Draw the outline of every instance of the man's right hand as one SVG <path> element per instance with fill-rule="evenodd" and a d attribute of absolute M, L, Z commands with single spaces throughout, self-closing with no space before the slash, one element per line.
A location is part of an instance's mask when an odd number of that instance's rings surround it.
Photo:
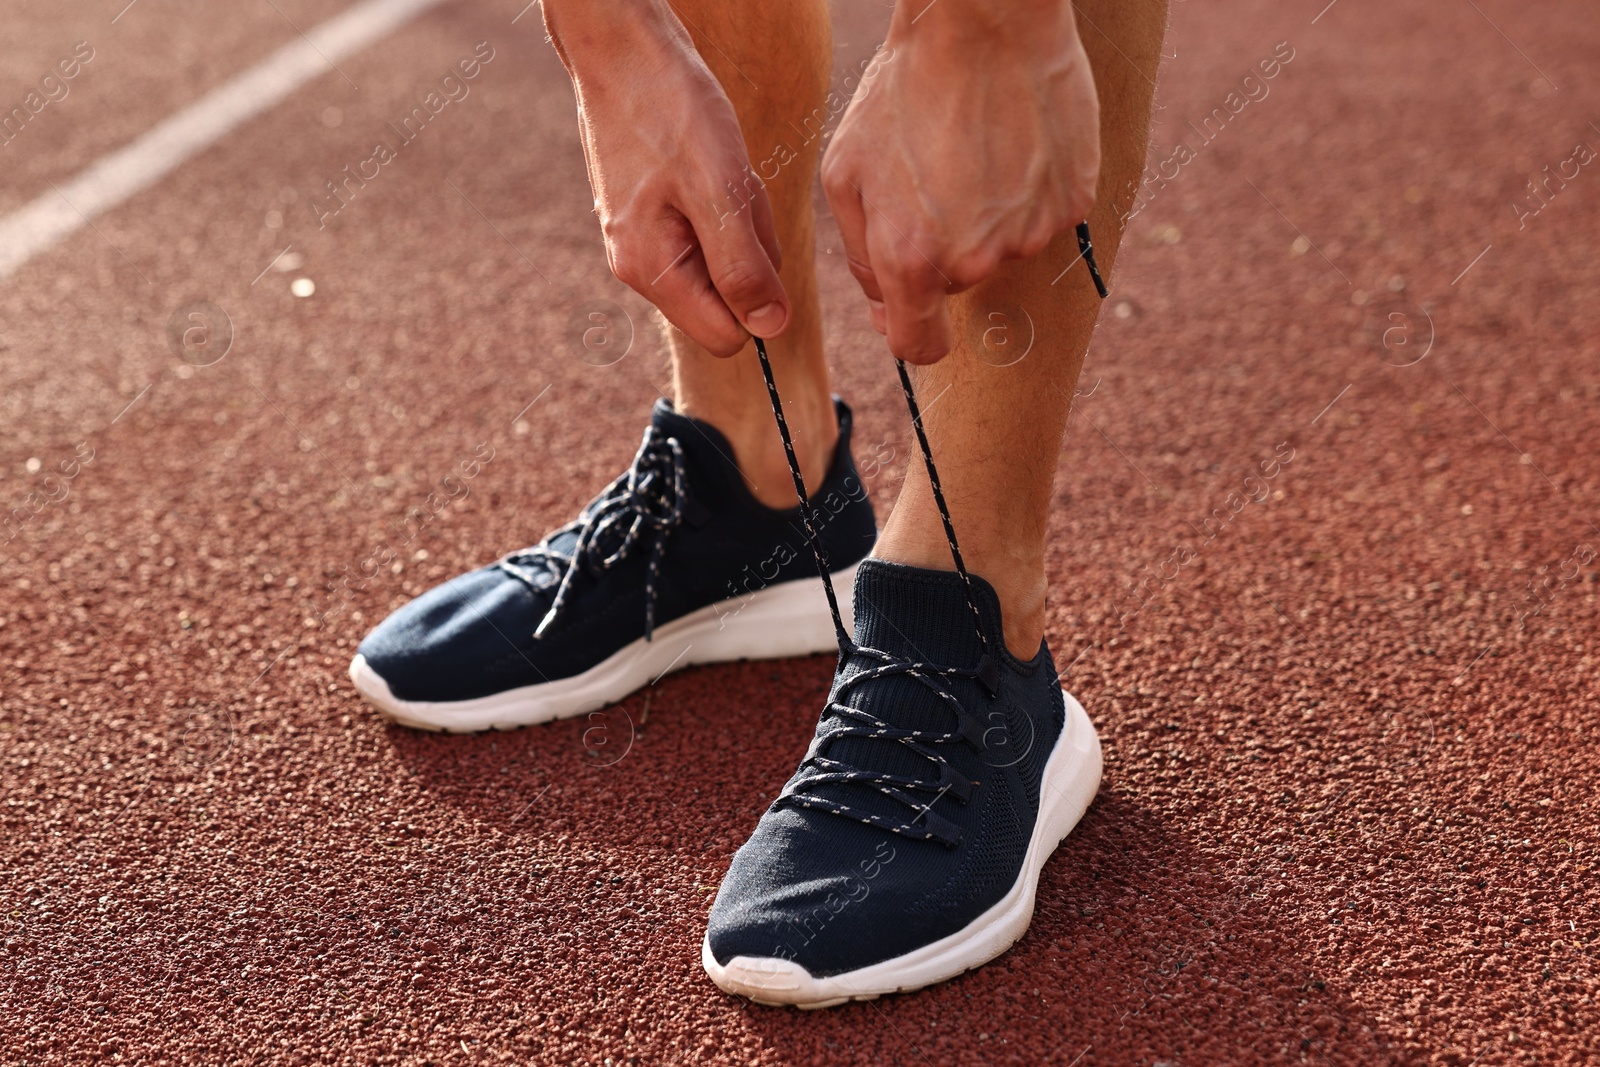
<path fill-rule="evenodd" d="M 953 345 L 946 297 L 985 282 L 1006 260 L 1033 258 L 1056 237 L 1087 218 L 1094 203 L 1100 160 L 1099 103 L 1091 66 L 1078 34 L 1072 4 L 1056 0 L 899 0 L 880 62 L 870 79 L 864 76 L 824 156 L 821 179 L 838 223 L 849 266 L 867 297 L 870 316 L 898 359 L 922 365 L 940 360 Z"/>
<path fill-rule="evenodd" d="M 766 191 L 752 170 L 734 108 L 665 0 L 630 0 L 624 5 L 598 0 L 544 0 L 546 28 L 574 83 L 589 176 L 611 268 L 616 276 L 655 305 L 667 319 L 715 355 L 729 357 L 744 347 L 750 334 L 771 338 L 787 329 L 791 307 L 778 276 L 781 258 Z"/>

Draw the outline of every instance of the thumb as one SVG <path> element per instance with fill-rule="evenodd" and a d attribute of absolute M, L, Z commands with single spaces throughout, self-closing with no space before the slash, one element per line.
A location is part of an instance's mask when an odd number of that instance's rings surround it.
<path fill-rule="evenodd" d="M 712 285 L 735 317 L 752 334 L 766 338 L 781 334 L 789 324 L 790 304 L 778 275 L 778 268 L 768 249 L 777 247 L 775 235 L 757 233 L 764 221 L 766 230 L 772 230 L 772 215 L 764 187 L 758 187 L 746 201 L 733 200 L 716 216 L 705 210 L 700 217 L 691 217 Z"/>

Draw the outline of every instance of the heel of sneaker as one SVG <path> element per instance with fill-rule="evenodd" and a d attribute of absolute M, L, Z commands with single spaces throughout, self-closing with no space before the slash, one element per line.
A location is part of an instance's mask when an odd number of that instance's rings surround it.
<path fill-rule="evenodd" d="M 1047 825 L 1041 837 L 1051 842 L 1052 849 L 1069 835 L 1081 819 L 1097 794 L 1103 773 L 1103 757 L 1097 733 L 1086 711 L 1072 694 L 1063 690 L 1066 712 L 1061 738 L 1045 769 L 1041 792 L 1042 798 L 1040 817 Z"/>

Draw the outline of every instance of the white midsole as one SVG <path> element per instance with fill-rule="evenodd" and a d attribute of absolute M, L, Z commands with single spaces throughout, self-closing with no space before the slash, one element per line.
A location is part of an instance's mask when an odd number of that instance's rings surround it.
<path fill-rule="evenodd" d="M 1033 914 L 1040 871 L 1054 849 L 1078 823 L 1098 790 L 1102 766 L 1101 746 L 1086 712 L 1071 694 L 1063 692 L 1067 709 L 1064 727 L 1042 775 L 1040 812 L 1017 880 L 1004 897 L 963 929 L 904 955 L 838 975 L 815 978 L 799 963 L 779 958 L 739 956 L 719 965 L 706 938 L 702 944 L 702 962 L 709 976 L 721 989 L 766 1004 L 819 1008 L 918 988 L 954 977 L 1002 954 L 1026 932 Z"/>
<path fill-rule="evenodd" d="M 580 675 L 517 688 L 471 700 L 447 702 L 412 701 L 396 697 L 383 677 L 359 654 L 352 661 L 348 672 L 358 691 L 385 715 L 402 724 L 424 729 L 466 732 L 517 727 L 576 716 L 612 704 L 668 673 L 693 665 L 734 660 L 801 656 L 837 650 L 837 639 L 819 578 L 788 581 L 704 607 L 656 628 L 650 640 L 639 638 Z M 852 627 L 853 588 L 857 564 L 831 574 L 847 631 Z"/>

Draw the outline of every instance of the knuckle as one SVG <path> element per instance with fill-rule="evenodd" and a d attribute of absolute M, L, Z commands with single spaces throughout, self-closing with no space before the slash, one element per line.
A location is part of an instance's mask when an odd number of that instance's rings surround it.
<path fill-rule="evenodd" d="M 608 256 L 613 274 L 622 283 L 636 290 L 640 290 L 648 282 L 648 277 L 642 268 L 637 256 L 631 252 L 616 246 L 608 248 Z"/>
<path fill-rule="evenodd" d="M 637 289 L 648 277 L 641 259 L 639 243 L 636 239 L 637 228 L 622 216 L 607 216 L 600 221 L 608 260 L 614 275 L 625 284 Z"/>
<path fill-rule="evenodd" d="M 852 186 L 847 172 L 836 153 L 830 152 L 824 157 L 820 171 L 821 182 L 825 193 L 831 199 L 839 198 L 851 191 Z"/>
<path fill-rule="evenodd" d="M 919 249 L 927 246 L 911 240 L 895 242 L 883 254 L 883 269 L 896 278 L 909 283 L 920 283 L 936 273 L 936 256 L 927 254 Z"/>
<path fill-rule="evenodd" d="M 760 299 L 767 291 L 768 274 L 749 260 L 736 259 L 718 266 L 714 279 L 717 290 L 727 299 L 737 302 Z"/>
<path fill-rule="evenodd" d="M 954 285 L 964 289 L 977 285 L 990 277 L 998 268 L 1001 256 L 987 248 L 952 258 L 950 263 L 943 268 L 943 272 Z"/>
<path fill-rule="evenodd" d="M 608 213 L 601 216 L 600 223 L 604 240 L 609 248 L 628 244 L 637 229 L 626 214 L 617 213 Z"/>
<path fill-rule="evenodd" d="M 860 284 L 872 286 L 875 290 L 878 284 L 876 275 L 872 266 L 852 256 L 847 256 L 847 268 Z"/>
<path fill-rule="evenodd" d="M 1036 228 L 1027 234 L 1018 247 L 1018 251 L 1021 258 L 1030 259 L 1044 252 L 1056 235 L 1048 229 Z"/>

